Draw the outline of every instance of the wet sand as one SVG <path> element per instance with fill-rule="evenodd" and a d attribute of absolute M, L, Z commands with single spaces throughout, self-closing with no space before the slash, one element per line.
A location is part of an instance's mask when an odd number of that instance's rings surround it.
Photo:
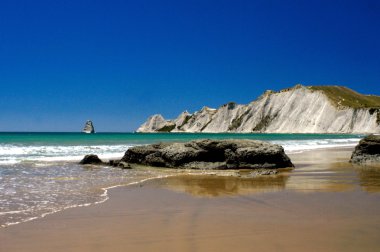
<path fill-rule="evenodd" d="M 290 155 L 297 168 L 291 171 L 284 171 L 278 175 L 264 176 L 251 179 L 245 179 L 233 177 L 203 176 L 197 175 L 172 177 L 148 182 L 134 186 L 116 188 L 109 191 L 110 198 L 107 202 L 93 206 L 71 209 L 33 221 L 0 229 L 0 251 L 155 251 L 378 251 L 380 247 L 380 171 L 377 167 L 355 167 L 347 162 L 352 149 L 342 150 L 322 150 Z"/>

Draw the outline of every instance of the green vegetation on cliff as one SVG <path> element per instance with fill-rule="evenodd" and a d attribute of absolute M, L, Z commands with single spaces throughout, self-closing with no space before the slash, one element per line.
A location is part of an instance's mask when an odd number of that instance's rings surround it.
<path fill-rule="evenodd" d="M 346 87 L 340 86 L 309 86 L 308 89 L 315 91 L 320 91 L 324 92 L 327 96 L 336 106 L 340 107 L 363 108 L 380 108 L 380 96 L 368 95 L 363 95 L 356 92 Z"/>

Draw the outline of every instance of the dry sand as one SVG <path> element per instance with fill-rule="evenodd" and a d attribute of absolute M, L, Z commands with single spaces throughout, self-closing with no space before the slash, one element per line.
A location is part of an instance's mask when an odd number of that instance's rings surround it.
<path fill-rule="evenodd" d="M 379 170 L 375 168 L 364 168 L 352 167 L 347 161 L 351 150 L 324 150 L 304 153 L 290 156 L 296 165 L 296 170 L 286 171 L 279 175 L 249 179 L 239 179 L 231 177 L 205 176 L 182 176 L 153 181 L 134 186 L 117 188 L 109 191 L 110 198 L 107 202 L 93 206 L 71 209 L 34 221 L 0 229 L 0 252 L 25 251 L 110 251 L 304 251 L 379 251 L 380 247 L 380 181 Z"/>

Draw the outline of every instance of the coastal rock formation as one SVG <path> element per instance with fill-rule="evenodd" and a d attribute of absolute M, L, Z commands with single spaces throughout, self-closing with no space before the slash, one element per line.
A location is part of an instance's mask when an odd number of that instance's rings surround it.
<path fill-rule="evenodd" d="M 350 162 L 358 164 L 371 164 L 376 163 L 380 164 L 380 135 L 369 135 L 361 140 L 357 146 L 356 146 L 351 158 Z"/>
<path fill-rule="evenodd" d="M 165 131 L 171 131 L 172 128 L 169 126 L 173 124 L 173 123 L 166 121 L 161 115 L 157 114 L 148 118 L 148 120 L 140 127 L 146 129 L 150 129 L 150 131 L 155 131 L 157 132 L 164 131 L 166 127 L 168 129 Z"/>
<path fill-rule="evenodd" d="M 88 120 L 89 121 L 86 121 L 85 125 L 82 131 L 84 133 L 95 133 L 95 131 L 92 121 Z"/>
<path fill-rule="evenodd" d="M 307 86 L 297 85 L 292 88 L 282 90 L 279 92 L 267 91 L 256 100 L 246 105 L 241 105 L 231 102 L 224 105 L 217 109 L 213 109 L 206 107 L 192 114 L 186 111 L 180 114 L 176 120 L 166 120 L 160 115 L 155 115 L 137 129 L 137 132 L 207 132 L 211 133 L 230 132 L 240 132 L 247 133 L 252 132 L 275 133 L 380 133 L 380 96 L 362 95 L 348 88 L 340 86 Z"/>
<path fill-rule="evenodd" d="M 118 167 L 124 169 L 132 169 L 131 165 L 130 164 L 120 160 L 109 160 L 108 165 L 115 166 L 113 167 Z"/>
<path fill-rule="evenodd" d="M 96 155 L 90 154 L 91 155 L 86 155 L 80 162 L 80 164 L 103 164 L 103 161 L 99 159 L 100 158 Z"/>
<path fill-rule="evenodd" d="M 290 167 L 294 167 L 289 158 L 285 153 L 281 146 L 261 141 L 249 140 L 196 140 L 184 143 L 163 143 L 141 146 L 136 146 L 128 149 L 121 161 L 128 163 L 136 163 L 150 166 L 174 168 L 213 169 L 248 169 L 267 168 L 272 169 Z"/>

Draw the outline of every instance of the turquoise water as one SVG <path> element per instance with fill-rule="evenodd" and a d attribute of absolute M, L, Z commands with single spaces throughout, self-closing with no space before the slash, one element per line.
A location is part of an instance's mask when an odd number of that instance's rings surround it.
<path fill-rule="evenodd" d="M 220 133 L 216 134 L 212 133 L 98 133 L 94 134 L 72 133 L 26 133 L 0 132 L 0 144 L 26 144 L 39 145 L 48 144 L 52 145 L 61 144 L 67 145 L 74 144 L 117 144 L 121 143 L 136 144 L 142 144 L 163 141 L 185 141 L 202 138 L 219 139 L 226 139 L 230 138 L 239 139 L 251 139 L 269 141 L 296 140 L 338 139 L 360 138 L 364 135 L 336 134 L 272 134 L 252 133 L 248 134 L 230 133 Z"/>
<path fill-rule="evenodd" d="M 67 208 L 99 203 L 107 199 L 106 188 L 134 183 L 149 179 L 171 175 L 177 171 L 172 170 L 148 169 L 124 170 L 109 166 L 91 168 L 78 165 L 78 161 L 86 154 L 97 154 L 103 160 L 121 158 L 128 147 L 164 141 L 185 141 L 202 138 L 219 139 L 251 139 L 268 141 L 282 145 L 287 153 L 292 153 L 321 148 L 352 146 L 357 144 L 362 135 L 331 134 L 208 134 L 174 133 L 147 134 L 137 133 L 98 133 L 94 134 L 72 133 L 8 133 L 2 132 L 0 136 L 0 226 L 6 226 L 34 219 Z"/>
<path fill-rule="evenodd" d="M 223 134 L 189 133 L 100 133 L 93 134 L 73 133 L 0 133 L 0 164 L 14 164 L 22 162 L 32 162 L 71 161 L 77 161 L 87 154 L 96 154 L 105 159 L 116 158 L 120 158 L 127 149 L 132 146 L 152 143 L 164 141 L 186 141 L 203 138 L 216 139 L 226 139 L 230 138 L 239 139 L 251 139 L 269 141 L 283 146 L 288 153 L 320 148 L 355 145 L 363 135 L 331 134 L 237 134 L 227 133 Z"/>

